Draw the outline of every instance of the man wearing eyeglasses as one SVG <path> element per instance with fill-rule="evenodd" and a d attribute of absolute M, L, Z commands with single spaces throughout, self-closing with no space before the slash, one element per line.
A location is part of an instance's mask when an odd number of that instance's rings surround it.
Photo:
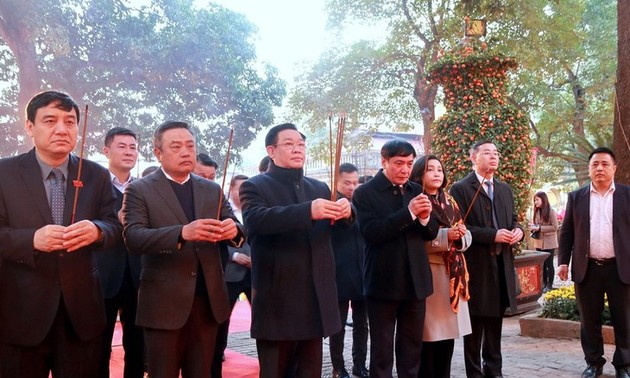
<path fill-rule="evenodd" d="M 465 222 L 472 235 L 472 243 L 466 254 L 469 276 L 470 299 L 468 303 L 471 317 L 472 334 L 464 336 L 464 354 L 467 377 L 502 377 L 501 337 L 503 316 L 506 308 L 510 307 L 512 311 L 516 311 L 516 300 L 517 292 L 512 247 L 523 239 L 523 231 L 517 220 L 517 215 L 514 209 L 514 200 L 511 187 L 493 177 L 499 166 L 500 155 L 495 144 L 488 140 L 481 140 L 473 145 L 470 158 L 473 165 L 473 172 L 463 179 L 453 185 L 450 192 L 459 205 L 463 216 L 470 210 Z"/>
<path fill-rule="evenodd" d="M 320 378 L 322 369 L 322 338 L 337 333 L 341 326 L 337 304 L 337 294 L 335 282 L 335 264 L 330 242 L 330 232 L 332 221 L 334 227 L 348 227 L 352 216 L 351 206 L 346 198 L 332 202 L 329 188 L 324 182 L 302 176 L 306 151 L 305 138 L 292 123 L 276 125 L 270 129 L 265 139 L 267 153 L 272 160 L 265 174 L 255 176 L 242 183 L 240 193 L 244 223 L 250 237 L 252 268 L 252 315 L 251 336 L 256 339 L 261 378 L 294 376 Z"/>

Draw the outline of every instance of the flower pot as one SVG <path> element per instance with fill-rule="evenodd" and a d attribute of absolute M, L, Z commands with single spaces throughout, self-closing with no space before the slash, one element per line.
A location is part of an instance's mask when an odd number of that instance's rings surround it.
<path fill-rule="evenodd" d="M 521 292 L 517 297 L 517 309 L 514 313 L 508 308 L 505 315 L 511 316 L 538 309 L 541 305 L 538 301 L 542 294 L 543 287 L 542 282 L 542 269 L 544 261 L 548 258 L 549 254 L 548 252 L 529 250 L 525 250 L 520 254 L 515 256 L 514 267 L 515 265 L 516 275 Z"/>
<path fill-rule="evenodd" d="M 519 323 L 521 332 L 521 336 L 525 336 L 539 338 L 555 338 L 580 339 L 580 323 L 576 321 L 545 318 L 540 318 L 538 313 L 524 315 L 519 319 Z M 614 331 L 612 326 L 602 326 L 602 335 L 605 344 L 614 344 Z"/>

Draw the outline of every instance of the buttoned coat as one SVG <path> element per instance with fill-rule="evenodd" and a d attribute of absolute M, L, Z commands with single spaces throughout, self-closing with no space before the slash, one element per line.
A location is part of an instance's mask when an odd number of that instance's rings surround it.
<path fill-rule="evenodd" d="M 561 228 L 558 255 L 558 265 L 571 263 L 571 276 L 573 281 L 579 283 L 583 281 L 587 271 L 590 248 L 590 184 L 568 194 L 565 217 Z M 628 247 L 630 243 L 630 194 L 630 187 L 615 182 L 615 190 L 613 194 L 613 216 L 612 223 L 614 251 L 620 280 L 625 284 L 630 284 L 630 251 Z"/>
<path fill-rule="evenodd" d="M 230 309 L 220 256 L 219 243 L 187 241 L 179 244 L 182 227 L 194 220 L 187 218 L 172 187 L 164 173 L 161 169 L 152 174 L 131 182 L 125 192 L 123 204 L 123 234 L 127 247 L 131 253 L 142 254 L 140 282 L 136 323 L 140 326 L 168 330 L 180 329 L 189 318 L 196 289 L 199 265 L 203 271 L 213 316 L 217 323 L 221 323 L 227 319 L 230 313 Z M 216 218 L 220 198 L 223 194 L 218 184 L 194 175 L 190 175 L 193 190 L 194 212 L 196 218 Z M 233 214 L 227 200 L 223 200 L 220 215 L 221 220 L 232 218 L 239 228 L 241 235 L 244 235 L 242 227 Z"/>
<path fill-rule="evenodd" d="M 506 229 L 523 228 L 519 225 L 517 215 L 514 209 L 514 200 L 511 188 L 506 184 L 493 178 L 494 198 L 494 206 L 498 225 L 498 229 L 493 225 L 492 210 L 492 202 L 481 185 L 476 174 L 473 172 L 452 186 L 450 193 L 459 205 L 463 218 L 472 204 L 465 223 L 472 236 L 472 243 L 466 253 L 469 276 L 469 289 L 470 293 L 469 308 L 471 315 L 478 316 L 501 317 L 501 294 L 498 261 L 503 261 L 503 269 L 510 309 L 516 312 L 516 298 L 518 288 L 514 265 L 513 247 L 503 242 L 499 247 L 495 242 L 495 236 L 499 229 Z M 497 247 L 502 255 L 502 259 L 496 259 Z M 473 204 L 473 199 L 479 188 L 479 193 Z"/>
<path fill-rule="evenodd" d="M 534 247 L 539 249 L 548 250 L 554 249 L 558 247 L 558 222 L 557 213 L 551 209 L 550 211 L 549 218 L 550 218 L 548 222 L 543 222 L 540 216 L 539 212 L 536 212 L 534 218 L 534 223 L 540 225 L 540 229 L 539 233 L 540 237 L 539 239 L 534 239 Z"/>
<path fill-rule="evenodd" d="M 115 199 L 108 170 L 95 163 L 84 159 L 81 179 L 83 186 L 80 190 L 76 208 L 75 221 L 90 220 L 102 231 L 103 240 L 70 253 L 63 251 L 44 253 L 33 248 L 34 233 L 40 228 L 54 223 L 39 164 L 33 149 L 28 153 L 0 160 L 0 173 L 3 178 L 0 182 L 0 251 L 1 255 L 0 274 L 0 336 L 4 343 L 26 346 L 34 346 L 40 344 L 50 329 L 62 297 L 72 326 L 81 340 L 89 340 L 101 333 L 106 323 L 101 285 L 93 253 L 101 247 L 112 247 L 120 238 L 121 230 L 114 211 Z M 77 177 L 79 158 L 70 154 L 69 159 L 63 225 L 70 225 L 75 191 L 72 181 Z"/>
<path fill-rule="evenodd" d="M 353 203 L 357 212 L 357 219 L 366 244 L 364 279 L 364 293 L 366 297 L 383 300 L 411 300 L 424 299 L 433 293 L 432 277 L 424 242 L 436 238 L 439 228 L 437 221 L 431 216 L 426 226 L 421 225 L 418 219 L 413 220 L 408 205 L 411 199 L 422 193 L 421 187 L 417 183 L 407 182 L 404 186 L 402 192 L 400 187 L 393 185 L 380 170 L 373 179 L 358 187 L 353 196 Z"/>
<path fill-rule="evenodd" d="M 335 265 L 330 240 L 331 221 L 327 219 L 315 221 L 311 219 L 311 202 L 319 198 L 330 199 L 330 191 L 325 183 L 311 178 L 303 177 L 303 170 L 280 168 L 271 163 L 267 172 L 253 177 L 241 184 L 240 195 L 245 226 L 249 234 L 252 258 L 252 319 L 251 334 L 253 338 L 274 341 L 290 341 L 307 340 L 336 334 L 342 328 L 339 316 L 335 275 Z M 334 227 L 343 227 L 347 222 L 337 220 Z"/>

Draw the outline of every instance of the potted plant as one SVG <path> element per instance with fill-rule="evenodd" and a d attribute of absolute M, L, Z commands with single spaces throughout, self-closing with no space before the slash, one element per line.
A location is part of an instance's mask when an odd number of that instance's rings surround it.
<path fill-rule="evenodd" d="M 519 321 L 522 336 L 537 337 L 562 338 L 580 338 L 580 320 L 575 293 L 574 285 L 570 285 L 549 291 L 544 295 L 542 309 L 540 312 L 530 315 L 522 316 Z M 605 343 L 614 344 L 614 334 L 610 312 L 607 299 L 604 310 L 602 314 L 602 334 Z"/>

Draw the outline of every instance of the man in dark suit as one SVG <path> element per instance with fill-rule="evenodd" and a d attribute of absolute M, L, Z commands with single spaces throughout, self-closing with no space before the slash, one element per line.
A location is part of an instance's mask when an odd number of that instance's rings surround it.
<path fill-rule="evenodd" d="M 230 311 L 232 311 L 241 293 L 244 293 L 251 303 L 251 250 L 248 242 L 244 242 L 242 246 L 238 248 L 229 246 L 225 267 L 225 277 L 230 305 Z M 225 350 L 227 346 L 230 318 L 220 325 L 217 337 L 217 343 L 213 362 L 212 373 L 212 378 L 218 378 L 222 377 L 222 363 L 225 359 Z M 242 216 L 241 205 L 239 195 L 240 185 L 249 178 L 244 175 L 235 175 L 231 180 L 228 196 L 229 201 L 234 214 L 239 221 L 242 222 Z"/>
<path fill-rule="evenodd" d="M 154 134 L 154 152 L 161 164 L 161 169 L 145 177 L 131 182 L 125 192 L 122 210 L 125 242 L 130 252 L 142 254 L 142 263 L 136 324 L 143 327 L 147 354 L 147 367 L 150 378 L 177 378 L 181 372 L 186 377 L 207 378 L 210 374 L 218 325 L 229 317 L 229 305 L 219 253 L 220 242 L 226 241 L 238 247 L 244 240 L 244 235 L 223 195 L 220 186 L 210 181 L 191 174 L 195 164 L 195 139 L 187 123 L 168 121 L 159 125 Z"/>
<path fill-rule="evenodd" d="M 73 378 L 80 377 L 92 378 L 98 376 L 101 336 L 105 322 L 103 298 L 98 274 L 95 268 L 93 252 L 97 247 L 112 247 L 120 238 L 121 231 L 114 212 L 115 200 L 107 170 L 97 164 L 87 160 L 83 161 L 80 180 L 83 184 L 74 207 L 76 187 L 71 183 L 77 178 L 79 159 L 71 153 L 77 142 L 79 111 L 77 104 L 67 94 L 48 90 L 33 97 L 26 108 L 26 131 L 36 147 L 28 153 L 0 160 L 0 171 L 3 177 L 0 181 L 0 372 L 3 377 L 35 378 L 48 376 Z"/>
<path fill-rule="evenodd" d="M 335 261 L 339 311 L 342 329 L 337 334 L 330 336 L 329 346 L 333 370 L 333 378 L 351 378 L 345 367 L 343 352 L 344 348 L 345 327 L 349 308 L 352 307 L 352 333 L 353 337 L 352 348 L 353 367 L 352 371 L 353 375 L 363 378 L 368 378 L 369 374 L 366 365 L 368 333 L 367 310 L 365 299 L 363 295 L 363 275 L 365 248 L 365 244 L 357 222 L 349 229 L 332 229 L 331 240 Z M 357 167 L 349 163 L 340 164 L 336 184 L 339 198 L 346 198 L 351 201 L 359 180 Z"/>
<path fill-rule="evenodd" d="M 340 219 L 351 218 L 351 206 L 347 199 L 331 201 L 330 191 L 324 182 L 302 176 L 306 149 L 304 137 L 292 123 L 276 125 L 270 129 L 265 139 L 267 152 L 272 160 L 266 173 L 250 178 L 241 185 L 240 197 L 243 207 L 244 223 L 250 237 L 252 265 L 252 337 L 256 339 L 260 368 L 260 378 L 295 377 L 321 378 L 322 365 L 322 338 L 338 332 L 340 327 L 334 272 L 335 266 L 330 244 L 331 219 L 335 221 L 335 227 L 348 224 Z"/>
<path fill-rule="evenodd" d="M 216 175 L 218 168 L 218 163 L 205 153 L 200 153 L 197 155 L 196 164 L 193 173 L 198 175 L 211 181 L 215 181 Z"/>
<path fill-rule="evenodd" d="M 101 252 L 96 255 L 105 301 L 107 324 L 103 335 L 100 374 L 100 378 L 109 378 L 109 370 L 112 340 L 117 319 L 119 317 L 123 329 L 124 367 L 124 378 L 142 378 L 144 374 L 144 349 L 142 331 L 135 323 L 140 272 L 140 255 L 129 254 L 121 237 L 120 242 L 113 248 Z M 123 194 L 127 186 L 134 179 L 130 173 L 136 163 L 138 155 L 136 134 L 128 128 L 114 127 L 108 131 L 105 137 L 103 152 L 108 160 L 108 167 L 117 200 L 116 207 L 116 213 L 122 208 Z"/>
<path fill-rule="evenodd" d="M 512 246 L 522 240 L 524 234 L 514 209 L 514 200 L 511 187 L 493 177 L 499 166 L 500 155 L 495 145 L 491 141 L 483 140 L 473 144 L 470 157 L 473 164 L 474 171 L 463 179 L 454 184 L 450 192 L 459 205 L 463 215 L 469 211 L 465 224 L 472 233 L 472 243 L 466 253 L 469 276 L 470 299 L 468 303 L 471 317 L 472 334 L 464 336 L 464 354 L 467 377 L 502 377 L 501 339 L 503 315 L 507 307 L 516 310 L 517 285 L 514 268 Z"/>
<path fill-rule="evenodd" d="M 356 208 L 360 228 L 366 244 L 364 283 L 364 294 L 366 298 L 370 327 L 371 348 L 370 355 L 370 377 L 392 377 L 393 359 L 392 350 L 396 350 L 396 369 L 398 377 L 417 378 L 420 366 L 425 310 L 425 300 L 433 291 L 431 272 L 424 244 L 424 240 L 433 240 L 438 232 L 438 222 L 430 217 L 432 206 L 429 199 L 422 191 L 419 185 L 408 180 L 416 153 L 411 143 L 401 140 L 390 140 L 381 147 L 382 168 L 373 179 L 360 186 L 354 193 L 353 203 Z"/>
<path fill-rule="evenodd" d="M 596 148 L 589 156 L 589 175 L 591 183 L 569 194 L 560 236 L 558 261 L 559 267 L 559 277 L 563 280 L 568 280 L 568 264 L 572 263 L 571 275 L 575 285 L 576 296 L 581 322 L 581 342 L 587 366 L 581 377 L 594 378 L 602 374 L 602 368 L 606 361 L 603 357 L 604 352 L 601 317 L 606 295 L 614 324 L 615 342 L 616 346 L 612 362 L 615 367 L 617 378 L 630 378 L 630 252 L 627 248 L 630 244 L 630 187 L 613 182 L 617 165 L 614 153 L 609 148 Z"/>

